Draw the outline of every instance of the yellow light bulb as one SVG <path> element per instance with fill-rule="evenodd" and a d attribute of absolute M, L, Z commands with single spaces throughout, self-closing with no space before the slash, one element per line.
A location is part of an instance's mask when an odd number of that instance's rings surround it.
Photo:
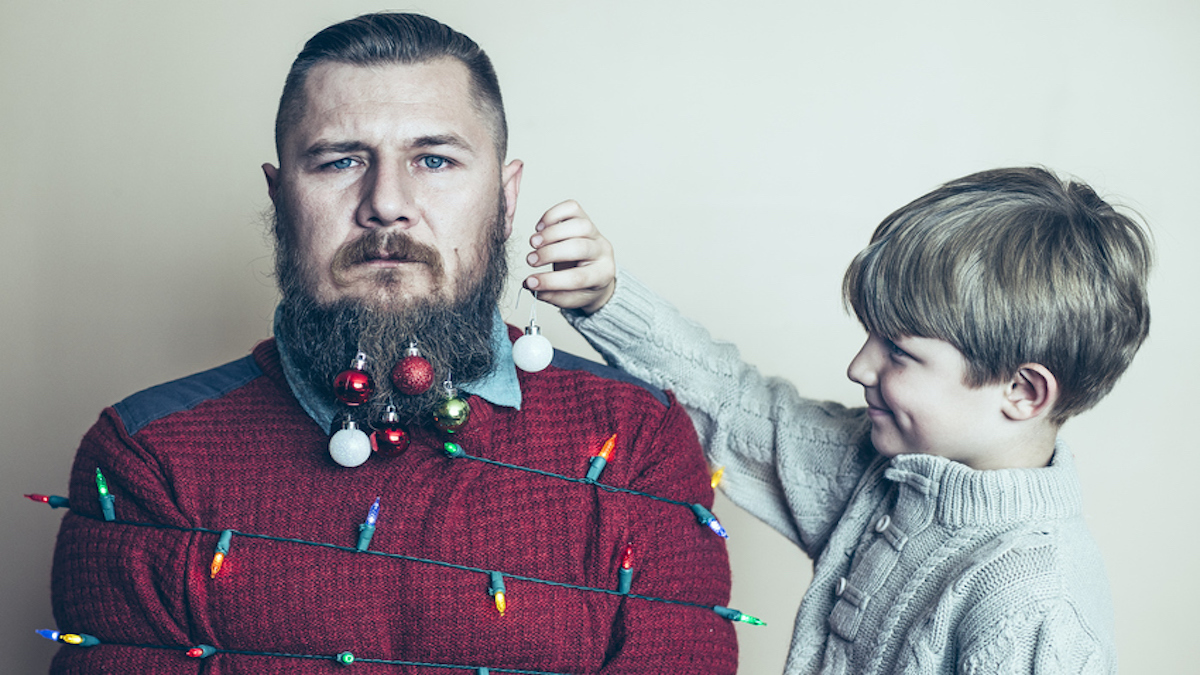
<path fill-rule="evenodd" d="M 221 570 L 226 555 L 222 552 L 218 551 L 214 555 L 210 568 L 210 578 L 215 578 Z"/>

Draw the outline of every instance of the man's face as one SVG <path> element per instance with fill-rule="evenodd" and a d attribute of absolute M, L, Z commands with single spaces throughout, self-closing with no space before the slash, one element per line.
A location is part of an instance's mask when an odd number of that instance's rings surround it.
<path fill-rule="evenodd" d="M 395 309 L 417 299 L 451 301 L 482 272 L 489 229 L 495 226 L 501 202 L 504 238 L 510 234 L 522 169 L 519 160 L 502 166 L 496 154 L 492 126 L 474 99 L 466 66 L 454 59 L 441 59 L 410 65 L 393 64 L 367 67 L 336 63 L 317 64 L 307 75 L 303 115 L 282 141 L 280 167 L 264 165 L 271 199 L 285 214 L 302 282 L 320 304 L 351 298 L 379 308 Z"/>

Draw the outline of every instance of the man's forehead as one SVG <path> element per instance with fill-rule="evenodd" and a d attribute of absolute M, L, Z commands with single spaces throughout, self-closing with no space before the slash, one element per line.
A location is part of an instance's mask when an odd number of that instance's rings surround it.
<path fill-rule="evenodd" d="M 319 140 L 343 140 L 337 136 L 387 136 L 394 139 L 440 135 L 460 136 L 471 145 L 491 142 L 490 129 L 475 100 L 469 73 L 464 64 L 454 58 L 442 58 L 413 64 L 382 64 L 366 66 L 336 62 L 317 64 L 309 73 L 305 83 L 303 114 L 296 127 L 301 145 Z"/>

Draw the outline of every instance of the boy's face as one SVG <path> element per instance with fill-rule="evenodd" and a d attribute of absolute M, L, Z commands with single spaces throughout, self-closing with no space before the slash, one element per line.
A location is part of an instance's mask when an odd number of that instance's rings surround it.
<path fill-rule="evenodd" d="M 1004 384 L 969 387 L 964 383 L 968 365 L 961 352 L 946 341 L 927 338 L 905 337 L 892 341 L 872 333 L 848 367 L 848 378 L 863 386 L 872 427 L 871 436 L 874 447 L 887 458 L 906 453 L 922 453 L 946 457 L 976 469 L 1001 468 L 997 465 L 1005 455 L 1004 448 L 997 448 L 998 427 L 1005 419 L 1000 403 L 1004 395 Z"/>

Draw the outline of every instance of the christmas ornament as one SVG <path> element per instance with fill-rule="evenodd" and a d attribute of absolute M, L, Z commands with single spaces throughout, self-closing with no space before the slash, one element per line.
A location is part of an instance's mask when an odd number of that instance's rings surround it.
<path fill-rule="evenodd" d="M 633 551 L 632 542 L 624 548 L 621 564 L 618 570 L 618 593 L 624 594 L 628 594 L 631 588 L 633 569 Z"/>
<path fill-rule="evenodd" d="M 371 447 L 373 451 L 383 456 L 398 456 L 404 453 L 409 445 L 409 436 L 401 425 L 400 418 L 393 405 L 388 405 L 382 419 L 374 425 L 375 431 L 370 435 Z"/>
<path fill-rule="evenodd" d="M 69 501 L 67 498 L 55 495 L 25 494 L 24 496 L 28 499 L 46 504 L 53 508 L 65 508 L 69 507 Z"/>
<path fill-rule="evenodd" d="M 217 650 L 212 646 L 204 644 L 200 644 L 193 647 L 186 652 L 186 656 L 193 658 L 207 658 L 217 653 Z"/>
<path fill-rule="evenodd" d="M 713 514 L 700 504 L 691 504 L 690 508 L 700 524 L 708 527 L 716 534 L 724 538 L 729 538 L 726 531 Z"/>
<path fill-rule="evenodd" d="M 380 508 L 380 498 L 377 497 L 374 501 L 368 512 L 365 522 L 359 526 L 359 535 L 356 546 L 357 551 L 366 551 L 369 546 L 377 525 Z"/>
<path fill-rule="evenodd" d="M 220 535 L 214 551 L 214 556 L 210 565 L 210 578 L 215 579 L 222 568 L 227 555 L 230 549 L 232 540 L 233 530 L 226 529 Z"/>
<path fill-rule="evenodd" d="M 96 468 L 95 477 L 98 493 L 98 498 L 101 508 L 103 517 L 107 521 L 115 521 L 114 502 L 115 498 L 109 492 L 107 482 L 100 469 Z"/>
<path fill-rule="evenodd" d="M 525 328 L 524 335 L 517 339 L 513 345 L 512 352 L 514 364 L 519 368 L 527 372 L 538 372 L 546 368 L 550 363 L 553 357 L 553 348 L 549 340 L 541 334 L 541 329 L 536 323 L 536 292 L 534 292 L 534 304 L 531 312 L 529 325 Z"/>
<path fill-rule="evenodd" d="M 396 364 L 391 373 L 391 379 L 397 391 L 407 395 L 419 395 L 429 390 L 434 381 L 434 371 L 432 365 L 421 354 L 415 343 L 410 342 L 406 355 Z"/>
<path fill-rule="evenodd" d="M 365 370 L 367 357 L 363 352 L 358 352 L 350 367 L 337 375 L 332 383 L 335 395 L 341 402 L 349 406 L 357 406 L 368 401 L 374 390 L 374 383 L 370 375 Z"/>
<path fill-rule="evenodd" d="M 494 599 L 494 603 L 497 610 L 502 618 L 507 610 L 506 595 L 506 591 L 502 574 L 499 572 L 493 571 L 489 573 L 489 587 L 488 592 Z"/>
<path fill-rule="evenodd" d="M 738 610 L 717 605 L 713 607 L 713 611 L 720 616 L 728 620 L 745 623 L 757 626 L 764 626 L 768 624 L 757 618 L 743 613 Z"/>
<path fill-rule="evenodd" d="M 88 647 L 95 646 L 101 644 L 100 640 L 93 636 L 88 634 L 62 633 L 56 630 L 46 629 L 39 629 L 34 631 L 47 639 L 58 642 L 75 646 Z"/>
<path fill-rule="evenodd" d="M 434 411 L 434 421 L 437 428 L 448 433 L 454 433 L 467 423 L 470 412 L 470 407 L 466 399 L 459 396 L 458 391 L 453 385 L 449 378 L 444 383 L 446 398 Z"/>
<path fill-rule="evenodd" d="M 591 482 L 598 480 L 609 459 L 615 446 L 617 436 L 614 433 L 603 445 L 600 451 L 589 460 L 589 467 L 584 480 Z"/>
<path fill-rule="evenodd" d="M 371 456 L 371 443 L 367 435 L 359 429 L 352 419 L 347 418 L 342 429 L 336 432 L 330 439 L 329 450 L 332 459 L 338 464 L 345 467 L 356 467 L 364 463 Z"/>

